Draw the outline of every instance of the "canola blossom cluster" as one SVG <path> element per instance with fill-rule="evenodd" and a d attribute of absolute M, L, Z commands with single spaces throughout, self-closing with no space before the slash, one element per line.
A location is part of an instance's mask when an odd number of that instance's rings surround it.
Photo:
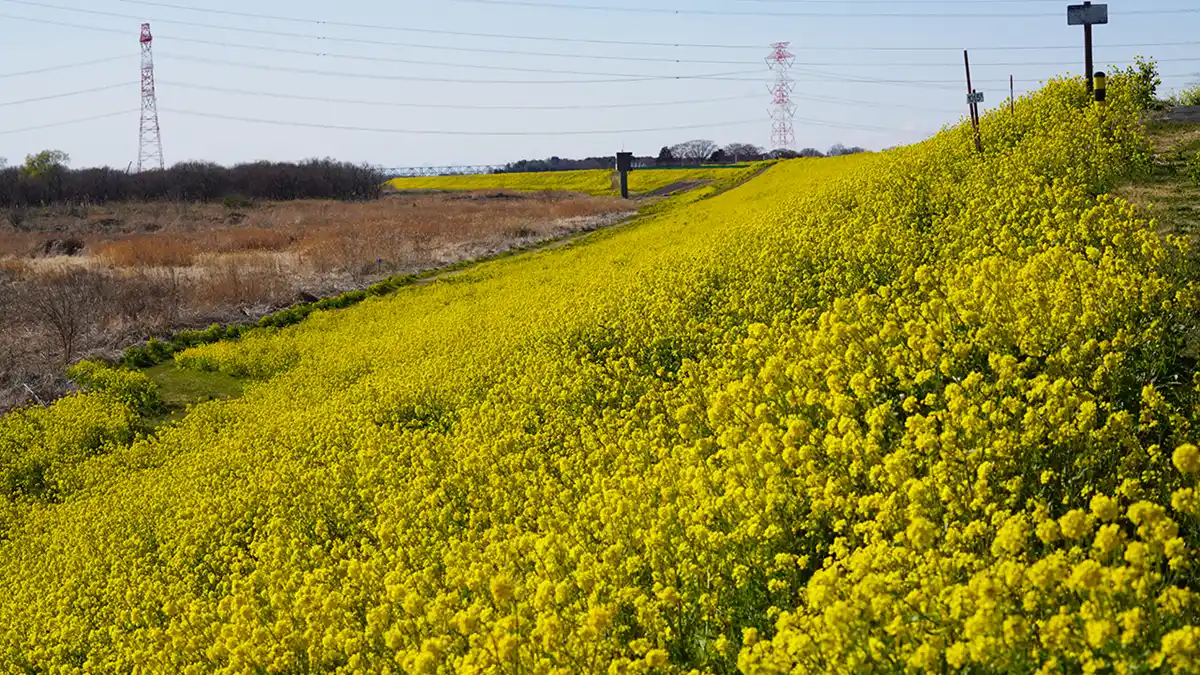
<path fill-rule="evenodd" d="M 396 178 L 387 183 L 391 188 L 403 191 L 434 190 L 451 191 L 494 190 L 501 189 L 525 192 L 556 191 L 578 192 L 598 196 L 619 194 L 619 184 L 616 172 L 607 170 L 574 170 L 568 171 L 511 173 Z M 761 161 L 744 165 L 665 169 L 635 169 L 629 173 L 629 190 L 636 194 L 651 193 L 678 184 L 690 184 L 708 182 L 737 182 L 761 171 L 773 162 Z"/>
<path fill-rule="evenodd" d="M 443 281 L 181 353 L 179 367 L 222 371 L 255 380 L 237 400 L 205 403 L 155 435 L 124 439 L 125 417 L 148 397 L 132 378 L 87 374 L 100 388 L 49 408 L 60 423 L 5 421 L 0 448 L 86 446 L 87 453 L 60 453 L 71 478 L 36 496 L 10 481 L 12 505 L 0 549 L 0 666 L 5 672 L 476 673 L 1177 672 L 1200 670 L 1200 383 L 1195 356 L 1200 289 L 1192 243 L 1163 233 L 1109 191 L 1150 157 L 1131 101 L 1115 77 L 1104 109 L 1092 104 L 1080 81 L 1058 81 L 983 119 L 983 155 L 961 125 L 913 146 L 870 155 L 780 162 L 734 190 L 679 205 L 574 246 L 496 261 Z"/>

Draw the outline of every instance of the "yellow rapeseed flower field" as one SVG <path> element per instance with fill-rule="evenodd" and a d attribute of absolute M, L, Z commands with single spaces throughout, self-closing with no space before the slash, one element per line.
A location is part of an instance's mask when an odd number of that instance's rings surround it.
<path fill-rule="evenodd" d="M 1192 242 L 1164 235 L 1109 190 L 1150 155 L 1120 80 L 1114 77 L 1105 110 L 1093 106 L 1079 81 L 1058 81 L 983 120 L 985 155 L 962 126 L 910 147 L 839 159 L 785 161 L 729 192 L 677 205 L 623 230 L 597 234 L 586 244 L 488 263 L 467 274 L 179 355 L 179 365 L 254 378 L 241 399 L 197 405 L 185 419 L 149 438 L 138 434 L 136 409 L 148 398 L 138 377 L 91 373 L 92 390 L 0 425 L 6 483 L 0 565 L 0 662 L 5 672 L 441 673 L 1196 672 L 1200 667 L 1200 451 L 1200 382 L 1194 357 L 1200 287 Z"/>
<path fill-rule="evenodd" d="M 615 172 L 607 170 L 576 170 L 570 171 L 486 174 L 453 176 L 409 177 L 392 179 L 388 185 L 394 189 L 405 191 L 430 190 L 461 191 L 484 190 L 508 190 L 528 192 L 551 191 L 579 192 L 598 196 L 618 194 L 619 190 Z M 703 182 L 737 182 L 769 166 L 772 162 L 758 162 L 747 165 L 720 167 L 633 170 L 629 175 L 629 188 L 632 193 L 649 193 L 680 183 Z"/>

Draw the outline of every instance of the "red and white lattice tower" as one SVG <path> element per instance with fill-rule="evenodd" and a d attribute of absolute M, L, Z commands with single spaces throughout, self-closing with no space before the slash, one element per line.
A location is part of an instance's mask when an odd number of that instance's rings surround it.
<path fill-rule="evenodd" d="M 778 42 L 771 45 L 773 51 L 766 61 L 775 76 L 774 82 L 768 86 L 772 99 L 771 117 L 772 121 L 771 149 L 787 149 L 794 150 L 795 140 L 793 123 L 795 108 L 790 98 L 795 86 L 790 72 L 796 56 L 788 50 L 790 42 Z"/>
<path fill-rule="evenodd" d="M 152 168 L 165 169 L 157 107 L 152 49 L 152 36 L 149 23 L 142 23 L 140 37 L 141 51 L 141 114 L 139 138 L 138 172 Z"/>

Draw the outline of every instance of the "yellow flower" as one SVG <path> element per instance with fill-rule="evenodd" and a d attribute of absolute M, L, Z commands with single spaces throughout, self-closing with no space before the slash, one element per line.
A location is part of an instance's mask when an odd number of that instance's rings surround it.
<path fill-rule="evenodd" d="M 1178 512 L 1186 514 L 1196 515 L 1200 515 L 1200 497 L 1193 488 L 1180 489 L 1172 494 L 1172 508 Z"/>
<path fill-rule="evenodd" d="M 490 585 L 490 589 L 492 596 L 497 603 L 506 603 L 511 601 L 514 596 L 514 585 L 511 579 L 505 575 L 499 575 L 492 578 Z"/>
<path fill-rule="evenodd" d="M 669 662 L 669 655 L 667 651 L 662 649 L 653 649 L 646 653 L 645 660 L 646 664 L 650 667 L 655 668 L 662 668 L 667 666 Z"/>
<path fill-rule="evenodd" d="M 1061 530 L 1059 524 L 1053 520 L 1047 520 L 1042 522 L 1037 526 L 1036 533 L 1039 540 L 1046 544 L 1050 544 L 1058 540 L 1061 535 Z"/>
<path fill-rule="evenodd" d="M 1011 516 L 998 531 L 992 546 L 993 555 L 1001 555 L 1005 554 L 1014 555 L 1021 552 L 1024 548 L 1029 534 L 1029 528 L 1027 519 L 1023 515 Z"/>
<path fill-rule="evenodd" d="M 1123 535 L 1119 526 L 1115 524 L 1110 524 L 1101 527 L 1097 533 L 1095 538 L 1094 547 L 1102 556 L 1107 556 L 1123 544 Z"/>
<path fill-rule="evenodd" d="M 1117 501 L 1107 496 L 1098 494 L 1093 497 L 1090 504 L 1092 513 L 1097 518 L 1103 521 L 1110 522 L 1116 520 L 1120 515 L 1120 509 Z"/>
<path fill-rule="evenodd" d="M 1200 450 L 1195 445 L 1189 444 L 1185 444 L 1178 447 L 1173 454 L 1173 463 L 1182 473 L 1196 473 L 1200 472 Z"/>
<path fill-rule="evenodd" d="M 1091 559 L 1082 561 L 1075 566 L 1068 581 L 1069 585 L 1077 590 L 1082 591 L 1093 590 L 1100 586 L 1103 579 L 1103 567 L 1097 562 Z"/>
<path fill-rule="evenodd" d="M 957 642 L 950 647 L 946 652 L 946 659 L 948 664 L 954 668 L 962 668 L 968 662 L 969 652 L 967 644 L 961 642 Z"/>
<path fill-rule="evenodd" d="M 924 643 L 915 650 L 908 658 L 908 665 L 916 670 L 925 671 L 934 671 L 941 662 L 941 654 L 939 650 L 929 643 Z"/>
<path fill-rule="evenodd" d="M 1063 535 L 1069 539 L 1076 540 L 1082 539 L 1090 533 L 1092 525 L 1091 518 L 1088 514 L 1080 510 L 1072 510 L 1058 520 Z"/>
<path fill-rule="evenodd" d="M 1103 620 L 1092 620 L 1085 623 L 1085 634 L 1088 644 L 1095 649 L 1101 649 L 1111 640 L 1116 636 L 1117 628 L 1111 621 Z"/>
<path fill-rule="evenodd" d="M 906 533 L 913 546 L 919 550 L 923 550 L 932 546 L 936 539 L 937 533 L 937 529 L 935 525 L 924 517 L 918 516 L 911 521 L 906 531 Z"/>

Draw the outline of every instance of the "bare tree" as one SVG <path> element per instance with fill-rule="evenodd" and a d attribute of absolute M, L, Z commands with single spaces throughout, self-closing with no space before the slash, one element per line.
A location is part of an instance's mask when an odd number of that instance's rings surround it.
<path fill-rule="evenodd" d="M 719 146 L 711 140 L 695 139 L 671 147 L 670 149 L 673 156 L 682 160 L 696 163 L 700 163 L 706 160 L 714 154 Z"/>
<path fill-rule="evenodd" d="M 839 143 L 831 147 L 827 154 L 828 156 L 832 157 L 856 154 L 866 152 L 866 150 L 857 146 L 847 147 Z"/>
<path fill-rule="evenodd" d="M 755 161 L 763 158 L 765 154 L 764 150 L 756 145 L 743 143 L 731 143 L 724 147 L 723 150 L 726 156 L 735 162 L 746 161 Z"/>
<path fill-rule="evenodd" d="M 34 322 L 40 323 L 56 340 L 61 351 L 63 363 L 68 365 L 73 360 L 81 341 L 95 325 L 102 314 L 101 305 L 105 296 L 104 287 L 106 280 L 102 274 L 81 268 L 72 266 L 31 281 L 26 286 L 24 303 Z"/>

